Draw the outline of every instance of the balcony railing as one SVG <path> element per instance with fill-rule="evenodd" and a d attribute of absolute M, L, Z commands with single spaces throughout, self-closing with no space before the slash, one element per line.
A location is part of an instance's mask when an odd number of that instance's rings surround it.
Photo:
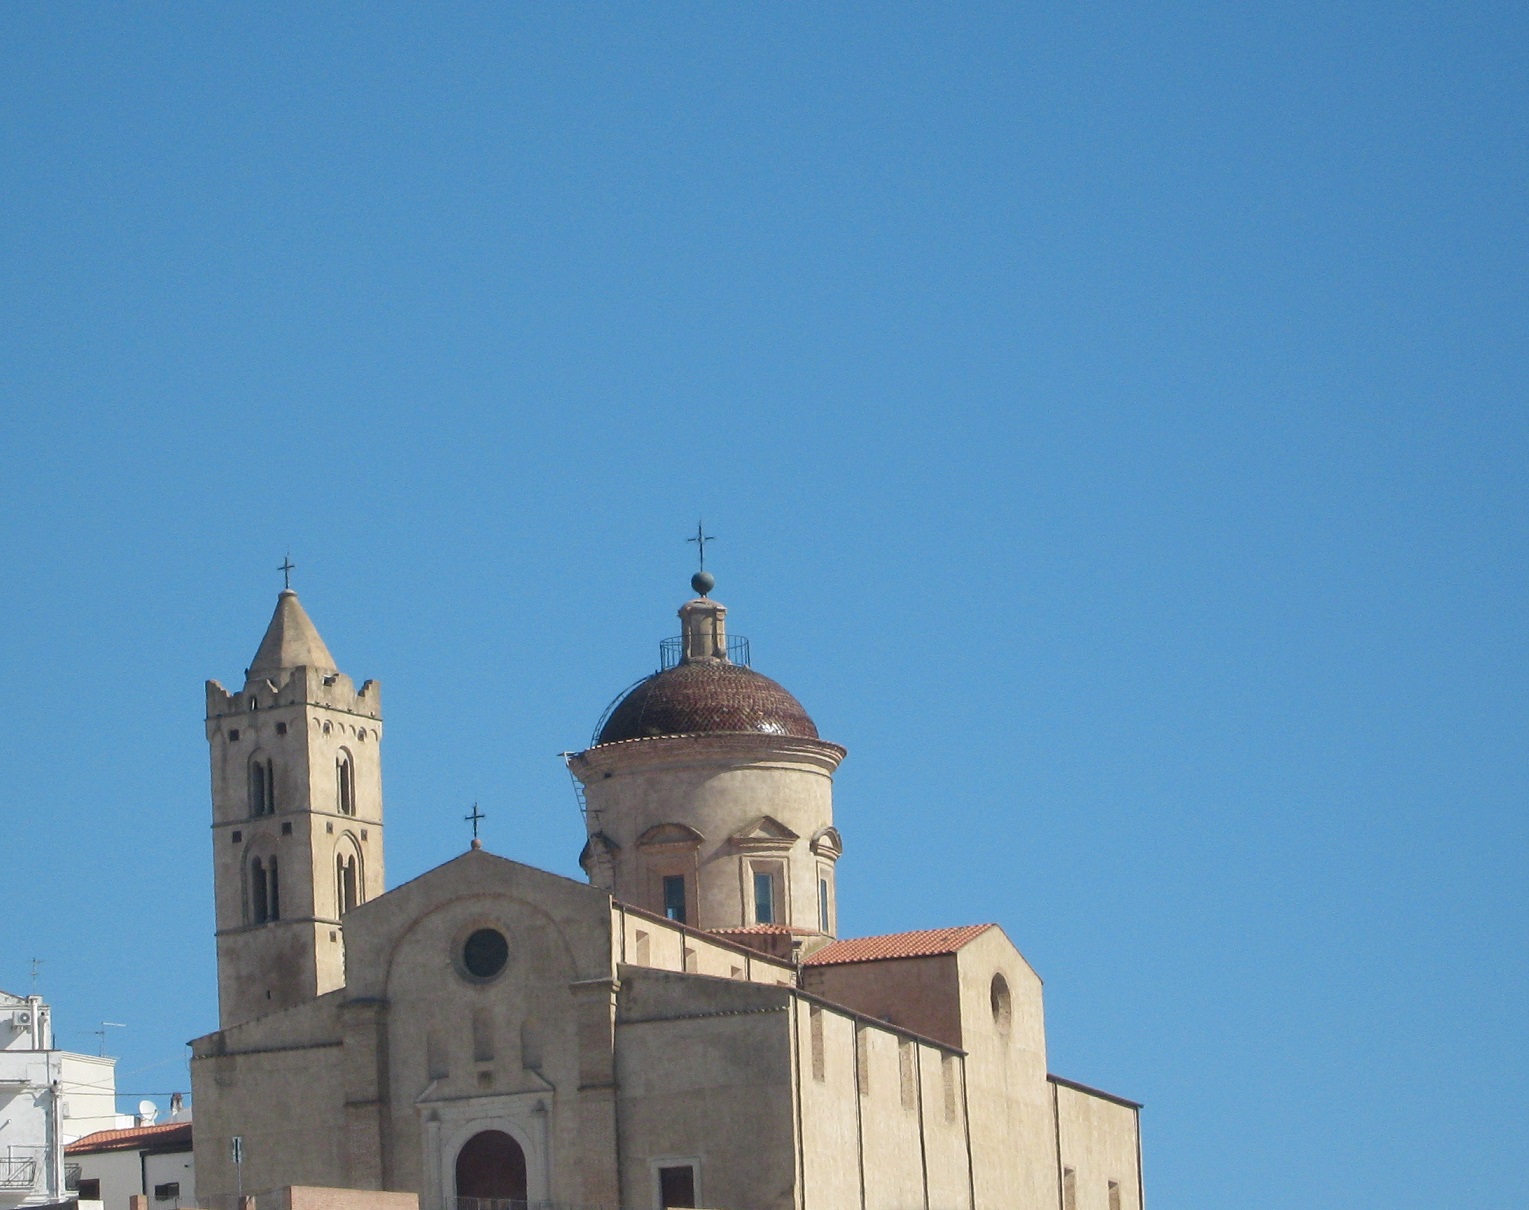
<path fill-rule="evenodd" d="M 30 1190 L 35 1187 L 38 1167 L 37 1160 L 32 1158 L 0 1158 L 0 1190 Z"/>

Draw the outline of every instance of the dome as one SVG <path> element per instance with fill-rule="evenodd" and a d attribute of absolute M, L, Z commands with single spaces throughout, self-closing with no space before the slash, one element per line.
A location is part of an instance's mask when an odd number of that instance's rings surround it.
<path fill-rule="evenodd" d="M 816 727 L 800 703 L 781 685 L 746 666 L 721 660 L 687 661 L 647 677 L 627 692 L 608 714 L 595 739 L 595 745 L 652 737 L 714 733 L 746 733 L 819 739 Z"/>

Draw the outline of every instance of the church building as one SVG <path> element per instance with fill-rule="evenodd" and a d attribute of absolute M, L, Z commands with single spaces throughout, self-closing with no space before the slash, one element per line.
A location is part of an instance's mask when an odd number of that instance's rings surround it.
<path fill-rule="evenodd" d="M 417 1193 L 421 1210 L 710 1207 L 722 1210 L 1142 1210 L 1139 1105 L 1048 1073 L 1040 979 L 996 923 L 869 937 L 845 936 L 836 899 L 837 864 L 845 845 L 833 821 L 833 776 L 846 751 L 825 738 L 788 690 L 754 670 L 702 571 L 656 672 L 623 695 L 568 764 L 581 790 L 586 827 L 582 883 L 473 848 L 391 890 L 384 879 L 380 685 L 342 674 L 294 592 L 286 589 L 238 691 L 208 681 L 206 728 L 211 754 L 219 1029 L 192 1042 L 198 1201 L 217 1210 L 289 1185 Z"/>

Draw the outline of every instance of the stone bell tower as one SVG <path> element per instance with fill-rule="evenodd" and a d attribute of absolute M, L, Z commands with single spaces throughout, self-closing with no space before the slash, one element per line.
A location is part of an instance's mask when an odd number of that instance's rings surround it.
<path fill-rule="evenodd" d="M 726 607 L 708 597 L 715 579 L 703 570 L 691 579 L 698 596 L 679 607 L 682 635 L 661 645 L 662 669 L 630 689 L 602 719 L 590 748 L 569 757 L 569 767 L 583 788 L 588 839 L 580 861 L 591 881 L 627 903 L 702 929 L 775 937 L 782 955 L 811 949 L 836 935 L 835 868 L 843 847 L 833 822 L 832 779 L 846 749 L 822 739 L 804 708 L 784 687 L 750 668 L 746 641 L 726 635 Z"/>
<path fill-rule="evenodd" d="M 206 731 L 211 751 L 216 927 L 220 1023 L 225 1028 L 305 1001 L 344 985 L 343 913 L 384 890 L 380 748 L 380 685 L 368 680 L 359 689 L 342 673 L 290 586 L 280 594 L 273 616 L 239 692 L 228 692 L 216 681 L 206 682 Z"/>

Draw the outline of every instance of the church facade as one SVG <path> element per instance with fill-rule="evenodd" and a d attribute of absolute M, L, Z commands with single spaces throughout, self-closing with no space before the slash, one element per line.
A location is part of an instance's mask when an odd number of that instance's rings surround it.
<path fill-rule="evenodd" d="M 750 666 L 702 572 L 660 670 L 626 693 L 568 765 L 582 790 L 587 834 L 581 883 L 473 848 L 403 885 L 384 891 L 380 688 L 343 675 L 293 592 L 285 591 L 239 691 L 208 682 L 220 1028 L 192 1042 L 198 1200 L 212 1208 L 293 1184 L 418 1193 L 422 1210 L 512 1210 L 540 1206 L 629 1210 L 689 1206 L 752 1210 L 1142 1210 L 1139 1105 L 1048 1073 L 1040 980 L 998 925 L 982 924 L 879 937 L 841 935 L 835 873 L 844 844 L 833 822 L 832 783 L 845 749 L 823 739 L 796 698 Z"/>

